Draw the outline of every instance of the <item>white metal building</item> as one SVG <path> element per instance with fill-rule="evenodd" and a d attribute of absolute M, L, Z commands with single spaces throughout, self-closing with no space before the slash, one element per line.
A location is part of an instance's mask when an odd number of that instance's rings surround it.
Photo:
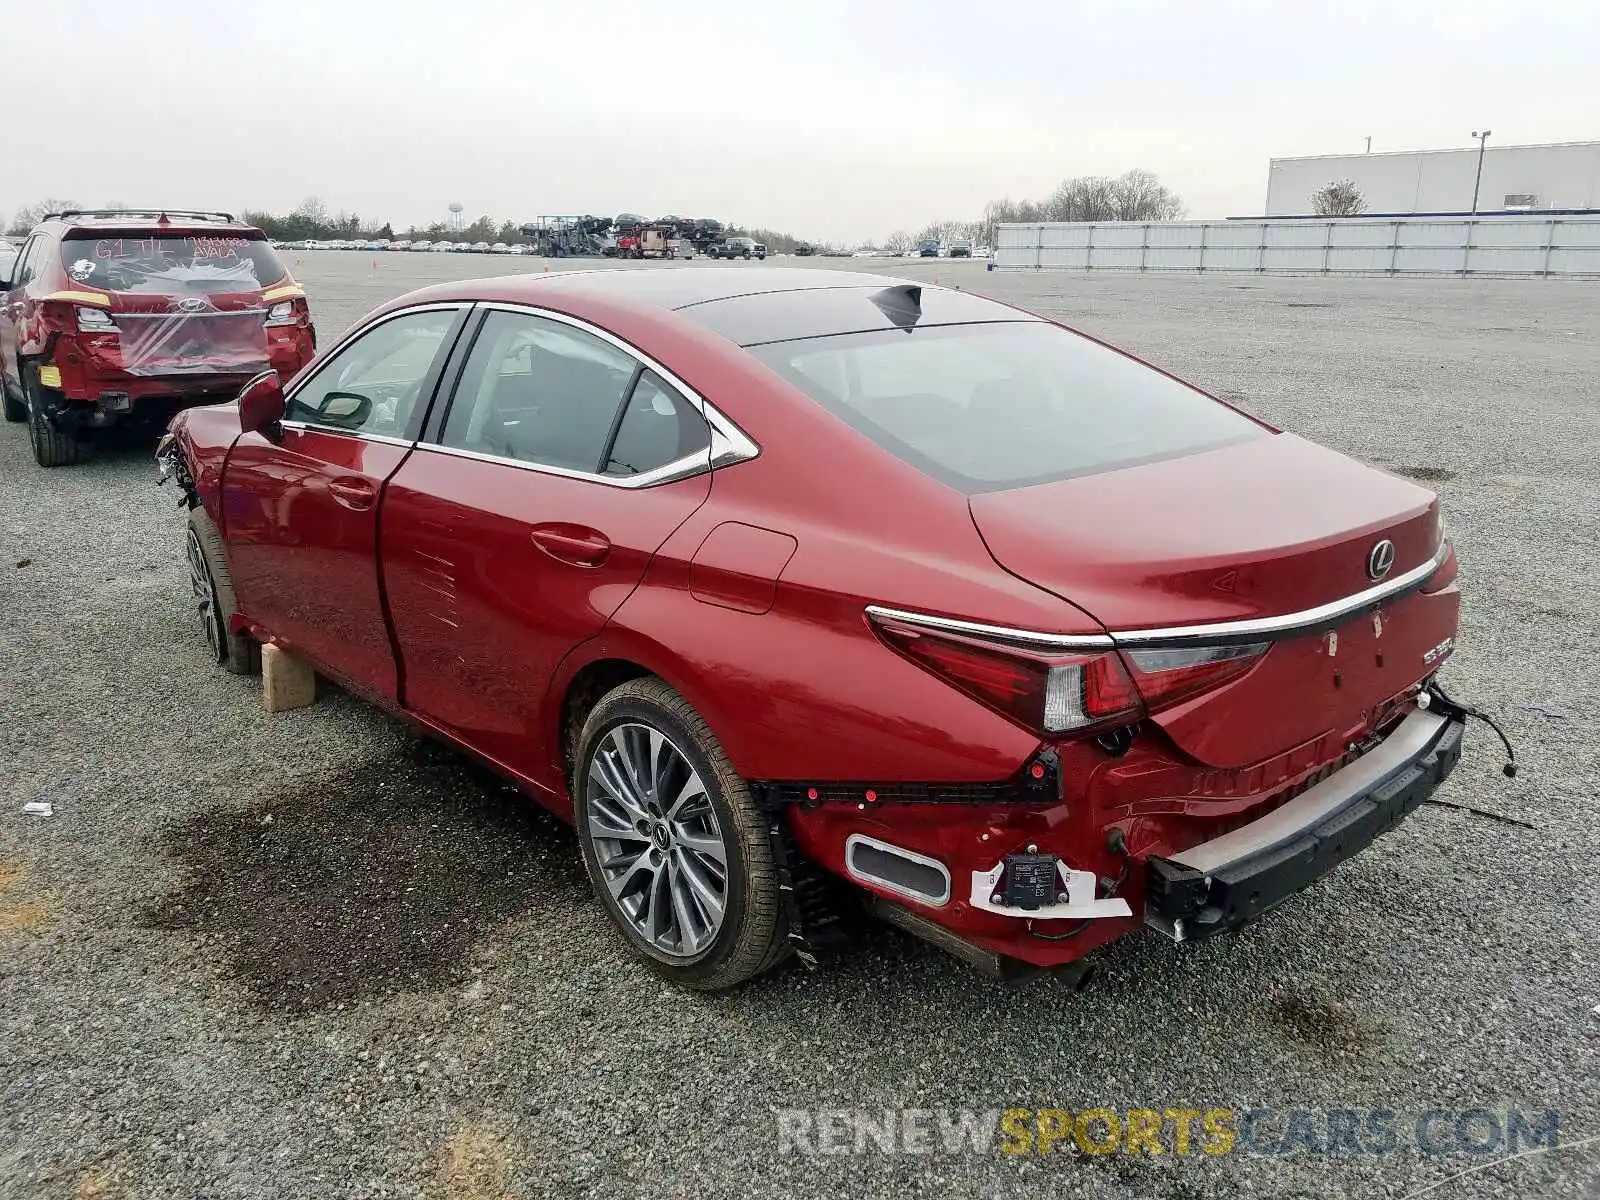
<path fill-rule="evenodd" d="M 1312 213 L 1311 195 L 1331 181 L 1351 179 L 1366 201 L 1368 214 L 1463 213 L 1471 212 L 1478 157 L 1478 145 L 1455 149 L 1271 159 L 1265 216 L 1294 216 Z M 1484 155 L 1478 211 L 1600 209 L 1600 141 L 1497 147 L 1491 138 Z"/>

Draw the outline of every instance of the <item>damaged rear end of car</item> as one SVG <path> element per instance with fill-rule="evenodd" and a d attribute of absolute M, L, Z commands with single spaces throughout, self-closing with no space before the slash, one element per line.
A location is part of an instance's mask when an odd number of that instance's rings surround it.
<path fill-rule="evenodd" d="M 1433 677 L 1454 649 L 1459 613 L 1456 559 L 1433 493 L 1268 426 L 1133 358 L 1055 325 L 1020 322 L 814 339 L 756 353 L 880 447 L 965 494 L 971 521 L 998 570 L 1060 597 L 1061 627 L 1004 625 L 981 612 L 887 603 L 867 606 L 864 619 L 884 647 L 1038 738 L 1010 778 L 990 785 L 808 785 L 795 793 L 800 840 L 872 894 L 877 913 L 999 974 L 1067 965 L 1144 923 L 1181 942 L 1242 926 L 1304 888 L 1403 819 L 1443 781 L 1458 760 L 1467 710 L 1448 701 Z"/>

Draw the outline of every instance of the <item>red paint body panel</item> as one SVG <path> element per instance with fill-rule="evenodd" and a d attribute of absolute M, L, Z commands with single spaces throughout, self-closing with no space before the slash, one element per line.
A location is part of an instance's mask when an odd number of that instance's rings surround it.
<path fill-rule="evenodd" d="M 1280 615 L 1364 591 L 1366 553 L 1379 536 L 1395 540 L 1397 574 L 1429 559 L 1437 544 L 1436 502 L 1428 492 L 1285 434 L 1144 466 L 969 499 L 885 452 L 694 319 L 572 275 L 449 284 L 404 297 L 379 312 L 437 300 L 487 300 L 542 306 L 596 324 L 667 367 L 759 444 L 759 457 L 678 481 L 638 489 L 429 449 L 317 435 L 358 449 L 242 437 L 231 409 L 192 410 L 174 425 L 204 504 L 218 512 L 250 628 L 293 644 L 383 702 L 507 770 L 549 807 L 568 816 L 561 717 L 572 681 L 591 665 L 617 662 L 661 676 L 703 716 L 740 774 L 750 780 L 853 783 L 862 801 L 787 812 L 801 851 L 840 875 L 848 836 L 866 833 L 940 859 L 954 879 L 952 903 L 922 913 L 975 943 L 1042 966 L 1069 961 L 1134 926 L 1142 907 L 1140 871 L 1123 882 L 1135 918 L 1099 921 L 1068 942 L 1032 938 L 1022 922 L 967 907 L 969 875 L 1032 843 L 1102 877 L 1120 873 L 1106 831 L 1120 828 L 1134 857 L 1175 853 L 1255 818 L 1405 711 L 1455 634 L 1459 601 L 1451 558 L 1427 587 L 1327 633 L 1284 637 L 1234 681 L 1146 718 L 1120 757 L 1085 737 L 1049 740 L 1060 757 L 1060 797 L 1048 803 L 1003 805 L 868 803 L 865 788 L 887 783 L 995 783 L 1011 779 L 1045 744 L 1041 736 L 886 647 L 865 616 L 868 604 L 1064 636 Z M 340 474 L 380 485 L 376 530 L 330 490 Z"/>
<path fill-rule="evenodd" d="M 223 531 L 238 599 L 251 623 L 305 654 L 349 686 L 392 704 L 398 697 L 398 673 L 384 617 L 377 568 L 378 497 L 383 485 L 409 452 L 410 448 L 311 429 L 286 428 L 276 444 L 257 434 L 240 435 L 228 458 L 222 489 Z"/>
<path fill-rule="evenodd" d="M 1112 629 L 1135 629 L 1274 616 L 1306 609 L 1372 585 L 1366 574 L 1366 555 L 1375 540 L 1387 536 L 1397 545 L 1393 573 L 1399 575 L 1432 558 L 1438 538 L 1434 496 L 1423 488 L 1286 433 L 1203 453 L 1032 487 L 973 496 L 973 516 L 995 558 L 1010 570 L 1070 598 Z"/>
<path fill-rule="evenodd" d="M 395 475 L 385 496 L 382 544 L 383 576 L 404 671 L 404 706 L 508 768 L 550 789 L 560 788 L 559 751 L 545 709 L 546 683 L 572 647 L 598 633 L 642 578 L 655 550 L 710 494 L 711 476 L 703 475 L 647 489 L 626 489 L 420 448 Z M 601 560 L 590 566 L 554 556 L 534 540 L 538 530 L 553 528 L 576 544 L 587 534 L 609 545 Z"/>
<path fill-rule="evenodd" d="M 690 569 L 689 590 L 694 598 L 706 604 L 759 615 L 770 611 L 775 600 L 778 580 L 798 546 L 796 539 L 789 535 L 737 522 L 726 522 L 713 529 L 695 553 Z"/>

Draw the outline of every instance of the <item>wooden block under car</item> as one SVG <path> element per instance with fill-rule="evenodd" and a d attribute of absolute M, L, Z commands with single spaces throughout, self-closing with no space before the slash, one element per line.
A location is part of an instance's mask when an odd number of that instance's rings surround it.
<path fill-rule="evenodd" d="M 272 644 L 262 645 L 263 706 L 267 712 L 282 712 L 309 706 L 316 700 L 316 674 L 310 664 L 297 656 Z"/>

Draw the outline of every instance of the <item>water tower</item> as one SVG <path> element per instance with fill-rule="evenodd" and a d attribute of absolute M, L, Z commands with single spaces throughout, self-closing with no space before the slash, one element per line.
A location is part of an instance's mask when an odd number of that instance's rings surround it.
<path fill-rule="evenodd" d="M 454 201 L 447 206 L 450 214 L 449 221 L 449 228 L 454 232 L 459 232 L 462 227 L 464 206 L 460 201 Z"/>

